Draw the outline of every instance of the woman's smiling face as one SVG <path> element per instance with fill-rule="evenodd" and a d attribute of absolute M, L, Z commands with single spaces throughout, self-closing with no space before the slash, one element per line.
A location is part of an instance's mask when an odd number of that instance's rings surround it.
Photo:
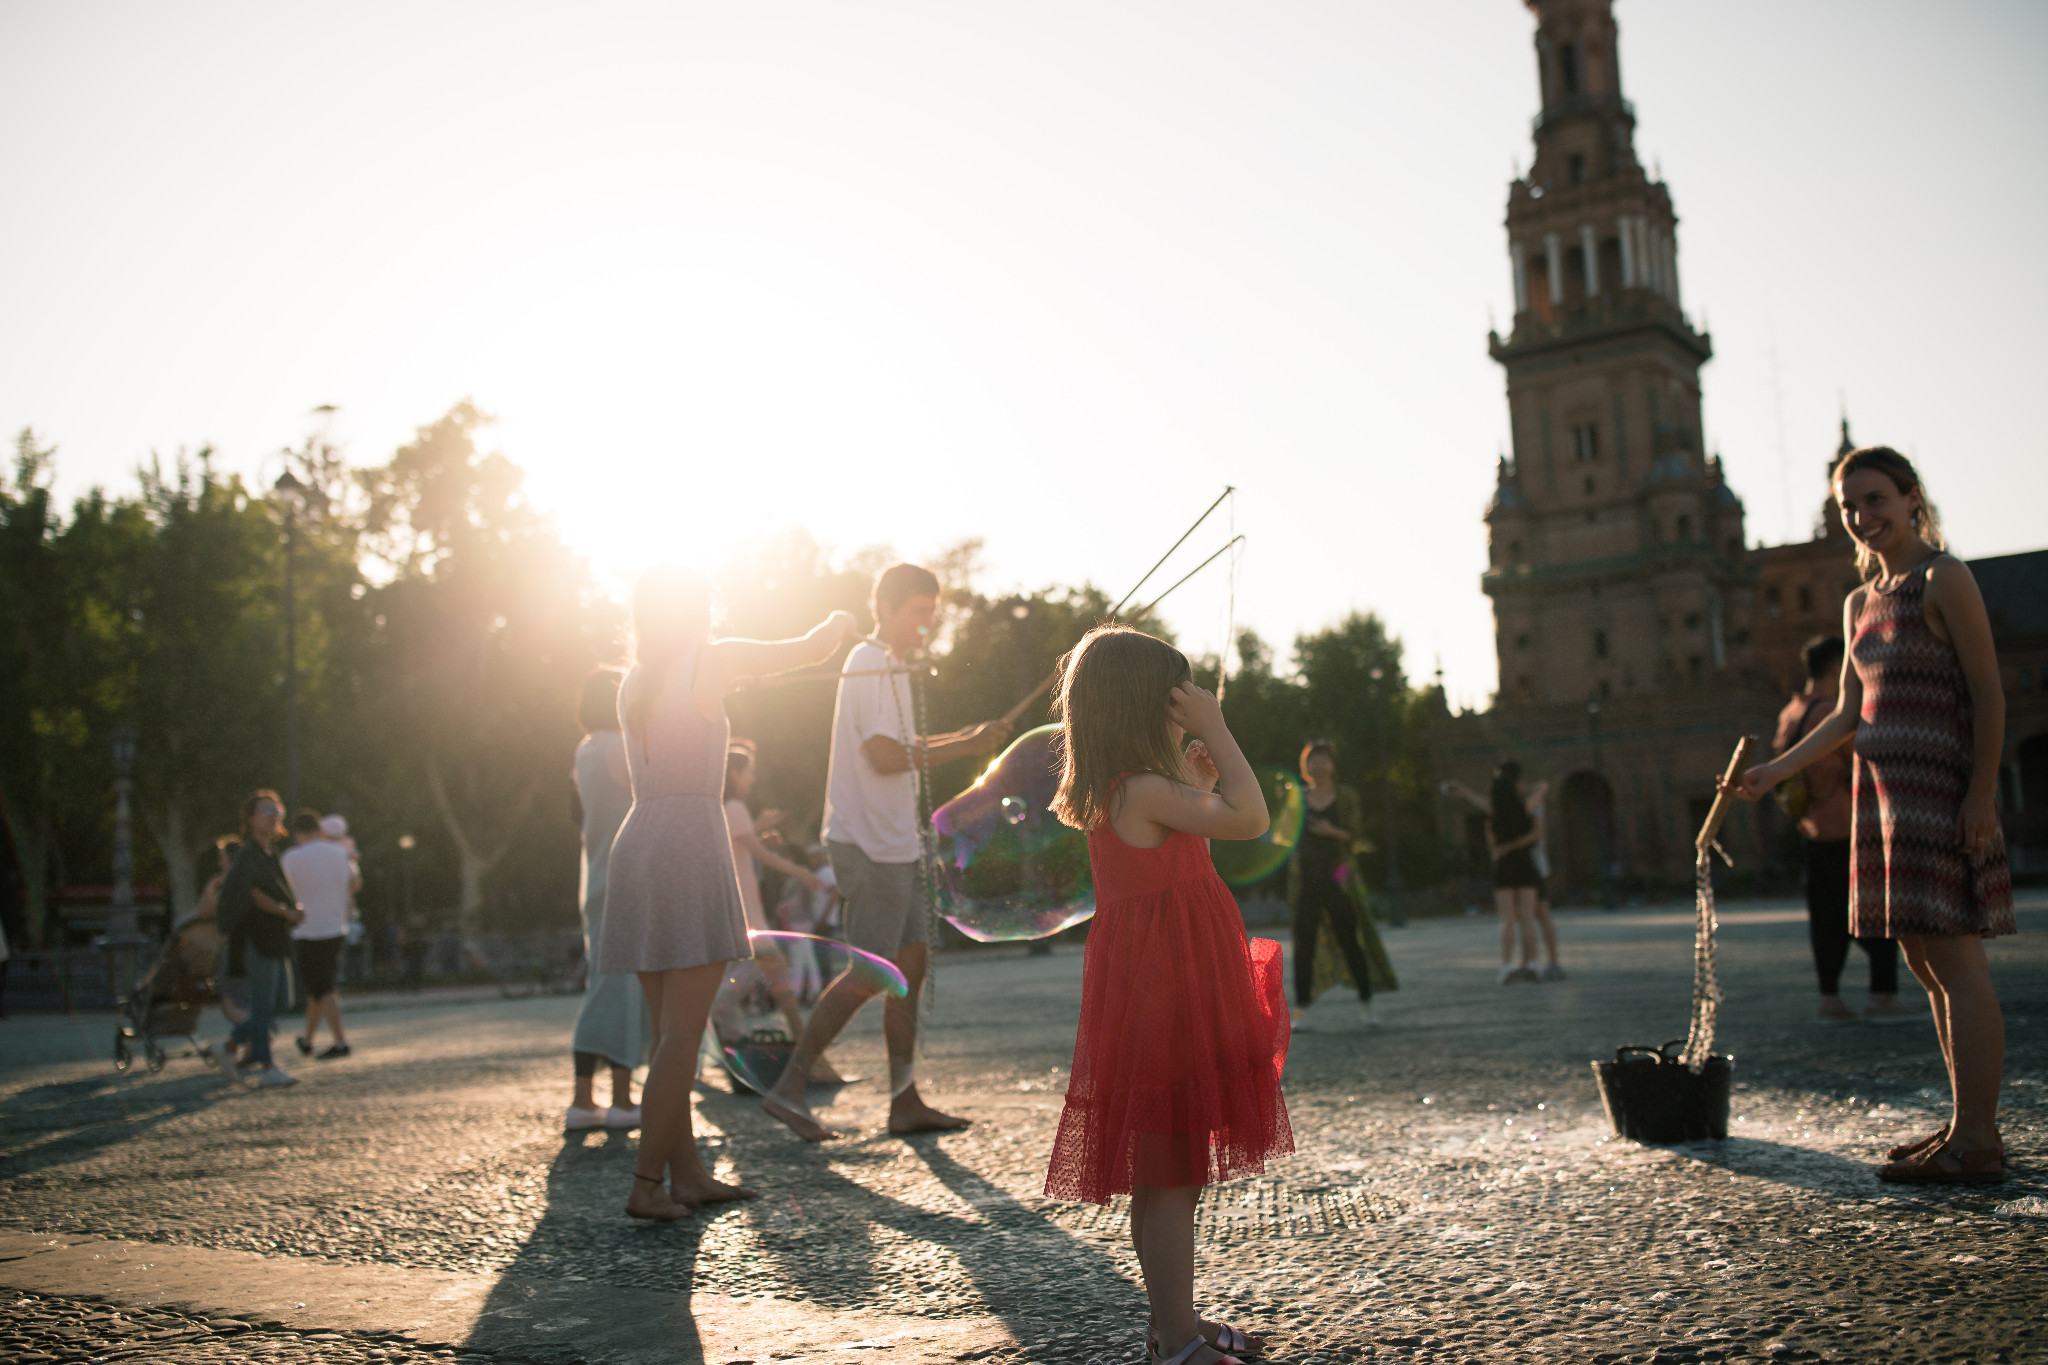
<path fill-rule="evenodd" d="M 1899 550 L 1919 540 L 1912 521 L 1922 502 L 1918 491 L 1903 494 L 1889 475 L 1874 469 L 1863 469 L 1850 474 L 1839 486 L 1839 503 L 1845 527 L 1858 541 L 1879 555 Z"/>

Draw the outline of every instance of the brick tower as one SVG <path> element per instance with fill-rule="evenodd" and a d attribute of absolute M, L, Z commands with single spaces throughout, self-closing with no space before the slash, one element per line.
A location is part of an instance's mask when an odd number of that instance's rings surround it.
<path fill-rule="evenodd" d="M 1481 747 L 1469 730 L 1443 758 L 1476 777 L 1479 757 L 1516 756 L 1531 774 L 1554 779 L 1552 857 L 1564 890 L 1613 897 L 1616 879 L 1681 877 L 1689 863 L 1686 832 L 1704 775 L 1720 769 L 1735 736 L 1763 721 L 1768 692 L 1750 665 L 1756 569 L 1745 552 L 1743 506 L 1702 444 L 1699 371 L 1713 349 L 1682 311 L 1675 215 L 1668 187 L 1645 172 L 1633 147 L 1634 109 L 1623 96 L 1612 0 L 1530 0 L 1542 109 L 1534 121 L 1534 161 L 1509 190 L 1506 222 L 1515 304 L 1512 331 L 1490 336 L 1491 356 L 1504 367 L 1513 444 L 1488 511 L 1489 565 L 1481 583 L 1495 605 L 1500 692 Z"/>

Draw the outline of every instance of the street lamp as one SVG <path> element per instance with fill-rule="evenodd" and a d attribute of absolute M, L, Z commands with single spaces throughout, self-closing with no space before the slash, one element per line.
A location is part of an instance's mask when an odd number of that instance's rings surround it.
<path fill-rule="evenodd" d="M 1368 675 L 1375 685 L 1374 725 L 1377 760 L 1381 771 L 1384 836 L 1387 852 L 1386 898 L 1388 924 L 1397 927 L 1405 925 L 1404 882 L 1400 867 L 1397 828 L 1391 779 L 1391 766 L 1386 735 L 1386 699 L 1384 689 L 1378 686 L 1386 676 L 1384 668 L 1373 667 Z"/>
<path fill-rule="evenodd" d="M 294 575 L 294 558 L 296 523 L 307 507 L 309 489 L 287 468 L 274 483 L 273 490 L 284 518 L 284 593 L 287 664 L 286 674 L 287 812 L 297 810 L 300 801 L 301 777 L 296 646 L 296 609 Z"/>
<path fill-rule="evenodd" d="M 133 789 L 132 777 L 139 741 L 137 726 L 124 719 L 113 726 L 110 738 L 114 771 L 115 816 L 112 855 L 112 886 L 107 926 L 95 943 L 107 956 L 109 998 L 118 998 L 135 974 L 133 969 L 139 949 L 148 941 L 140 931 L 133 893 L 131 796 Z"/>

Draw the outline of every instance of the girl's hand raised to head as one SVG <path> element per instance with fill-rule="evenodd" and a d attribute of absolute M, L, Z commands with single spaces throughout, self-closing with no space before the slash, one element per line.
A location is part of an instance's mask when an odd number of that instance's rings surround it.
<path fill-rule="evenodd" d="M 1213 695 L 1190 680 L 1177 684 L 1168 698 L 1168 716 L 1191 735 L 1204 741 L 1214 739 L 1219 733 L 1227 734 L 1227 729 L 1219 703 Z"/>
<path fill-rule="evenodd" d="M 1219 778 L 1219 771 L 1204 741 L 1196 739 L 1190 741 L 1184 752 L 1184 756 L 1196 780 L 1192 785 L 1203 791 L 1213 791 Z"/>

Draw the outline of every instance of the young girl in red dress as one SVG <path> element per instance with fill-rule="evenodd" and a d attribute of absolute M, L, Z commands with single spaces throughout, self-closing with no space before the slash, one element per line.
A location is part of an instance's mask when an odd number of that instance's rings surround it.
<path fill-rule="evenodd" d="M 1097 907 L 1085 952 L 1083 999 L 1070 1083 L 1045 1185 L 1047 1196 L 1106 1204 L 1116 1194 L 1131 1194 L 1131 1231 L 1152 1311 L 1147 1345 L 1152 1359 L 1172 1365 L 1214 1365 L 1258 1344 L 1232 1326 L 1201 1321 L 1193 1304 L 1194 1220 L 1200 1186 L 1263 1170 L 1265 1160 L 1294 1150 L 1279 1079 L 1290 1034 L 1278 943 L 1246 939 L 1239 907 L 1210 862 L 1207 839 L 1252 839 L 1266 830 L 1268 818 L 1260 783 L 1227 728 L 1215 697 L 1193 684 L 1187 658 L 1164 642 L 1124 626 L 1091 630 L 1065 661 L 1058 702 L 1063 721 L 1063 772 L 1052 812 L 1087 833 Z"/>

